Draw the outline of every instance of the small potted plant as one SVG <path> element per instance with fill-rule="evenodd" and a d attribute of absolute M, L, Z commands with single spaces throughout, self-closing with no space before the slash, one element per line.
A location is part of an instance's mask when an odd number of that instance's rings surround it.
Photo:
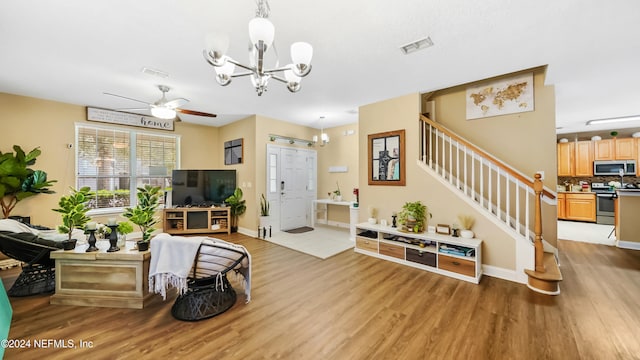
<path fill-rule="evenodd" d="M 334 200 L 339 202 L 342 201 L 341 191 L 340 190 L 338 182 L 336 182 L 337 189 L 333 191 L 334 196 Z"/>
<path fill-rule="evenodd" d="M 460 232 L 460 236 L 463 238 L 473 238 L 475 234 L 471 230 L 475 222 L 474 218 L 468 215 L 458 215 L 458 219 L 460 223 L 460 225 L 462 229 Z"/>
<path fill-rule="evenodd" d="M 269 215 L 270 207 L 269 203 L 264 195 L 265 194 L 261 194 L 260 205 L 260 228 L 263 229 L 267 227 L 269 222 Z"/>
<path fill-rule="evenodd" d="M 85 214 L 90 210 L 87 204 L 94 196 L 89 187 L 83 187 L 78 190 L 71 188 L 71 193 L 67 196 L 62 196 L 60 199 L 58 204 L 59 208 L 52 210 L 62 214 L 62 224 L 57 227 L 58 232 L 65 234 L 68 234 L 68 239 L 63 242 L 63 246 L 65 250 L 69 250 L 74 249 L 77 239 L 72 239 L 72 233 L 74 229 L 80 229 L 84 230 L 85 226 L 91 219 Z"/>
<path fill-rule="evenodd" d="M 408 202 L 404 204 L 402 210 L 398 214 L 398 222 L 404 226 L 404 230 L 418 233 L 423 232 L 426 226 L 427 222 L 427 214 L 431 217 L 431 213 L 427 212 L 427 207 L 419 201 L 414 202 Z"/>
<path fill-rule="evenodd" d="M 121 247 L 125 245 L 126 239 L 126 235 L 132 232 L 133 232 L 133 225 L 128 221 L 123 221 L 118 223 L 117 231 L 119 235 L 118 238 L 118 246 Z"/>
<path fill-rule="evenodd" d="M 142 233 L 142 240 L 138 241 L 138 250 L 143 251 L 148 250 L 149 242 L 154 229 L 154 225 L 158 223 L 158 218 L 155 213 L 159 204 L 161 191 L 159 186 L 144 185 L 144 187 L 137 188 L 137 198 L 138 202 L 136 206 L 132 208 L 126 208 L 122 215 L 134 224 L 138 225 Z"/>

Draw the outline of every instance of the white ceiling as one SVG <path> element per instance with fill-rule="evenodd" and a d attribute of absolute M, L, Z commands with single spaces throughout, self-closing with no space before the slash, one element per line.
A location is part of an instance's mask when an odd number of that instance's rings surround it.
<path fill-rule="evenodd" d="M 161 97 L 156 84 L 166 84 L 173 88 L 167 98 L 183 97 L 192 100 L 183 108 L 219 114 L 215 119 L 182 115 L 182 120 L 219 126 L 253 113 L 313 127 L 320 127 L 319 116 L 325 116 L 324 128 L 358 122 L 358 106 L 410 93 L 431 91 L 541 65 L 548 65 L 547 85 L 555 85 L 557 125 L 566 133 L 582 131 L 587 120 L 640 114 L 640 2 L 633 0 L 547 0 L 497 1 L 446 0 L 358 1 L 332 0 L 316 1 L 270 0 L 271 19 L 276 29 L 276 46 L 282 64 L 289 63 L 289 45 L 296 41 L 308 41 L 314 46 L 313 70 L 302 82 L 302 91 L 291 95 L 280 82 L 272 82 L 267 93 L 258 98 L 248 78 L 237 78 L 227 87 L 218 86 L 214 78 L 215 71 L 202 57 L 206 33 L 224 30 L 230 37 L 229 55 L 245 63 L 248 57 L 248 22 L 254 15 L 256 6 L 253 0 L 23 0 L 0 2 L 0 91 L 75 104 L 115 109 L 139 106 L 134 102 L 103 95 L 108 92 L 151 102 Z M 403 55 L 398 47 L 429 35 L 436 45 L 410 55 Z M 171 75 L 164 79 L 142 73 L 143 66 L 161 70 Z M 640 122 L 624 124 L 625 127 L 640 126 Z"/>

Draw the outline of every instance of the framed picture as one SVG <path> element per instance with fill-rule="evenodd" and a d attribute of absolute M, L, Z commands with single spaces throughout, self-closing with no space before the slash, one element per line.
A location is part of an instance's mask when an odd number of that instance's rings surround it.
<path fill-rule="evenodd" d="M 237 139 L 225 142 L 224 145 L 224 151 L 225 165 L 239 164 L 243 163 L 243 138 Z"/>
<path fill-rule="evenodd" d="M 406 182 L 405 171 L 405 130 L 399 130 L 381 133 L 368 135 L 368 185 L 388 185 L 405 186 Z"/>
<path fill-rule="evenodd" d="M 448 235 L 451 233 L 449 225 L 442 224 L 438 224 L 436 227 L 436 233 Z"/>

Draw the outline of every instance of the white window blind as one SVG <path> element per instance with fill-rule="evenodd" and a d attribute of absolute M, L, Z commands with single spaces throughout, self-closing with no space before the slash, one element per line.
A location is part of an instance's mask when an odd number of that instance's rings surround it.
<path fill-rule="evenodd" d="M 120 208 L 130 206 L 136 202 L 136 188 L 145 184 L 149 184 L 163 188 L 170 187 L 172 170 L 178 167 L 179 136 L 150 134 L 138 131 L 131 131 L 84 125 L 76 125 L 77 167 L 77 187 L 89 186 L 91 190 L 96 192 L 97 196 L 89 205 L 92 209 L 101 209 Z"/>

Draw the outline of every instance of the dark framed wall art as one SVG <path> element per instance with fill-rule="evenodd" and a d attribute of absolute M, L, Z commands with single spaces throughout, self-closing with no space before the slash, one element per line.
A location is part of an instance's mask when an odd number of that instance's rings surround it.
<path fill-rule="evenodd" d="M 406 186 L 405 165 L 405 130 L 397 130 L 381 133 L 368 135 L 368 185 L 387 185 Z"/>
<path fill-rule="evenodd" d="M 224 151 L 225 165 L 239 164 L 243 163 L 243 138 L 237 139 L 225 142 L 224 145 Z"/>

